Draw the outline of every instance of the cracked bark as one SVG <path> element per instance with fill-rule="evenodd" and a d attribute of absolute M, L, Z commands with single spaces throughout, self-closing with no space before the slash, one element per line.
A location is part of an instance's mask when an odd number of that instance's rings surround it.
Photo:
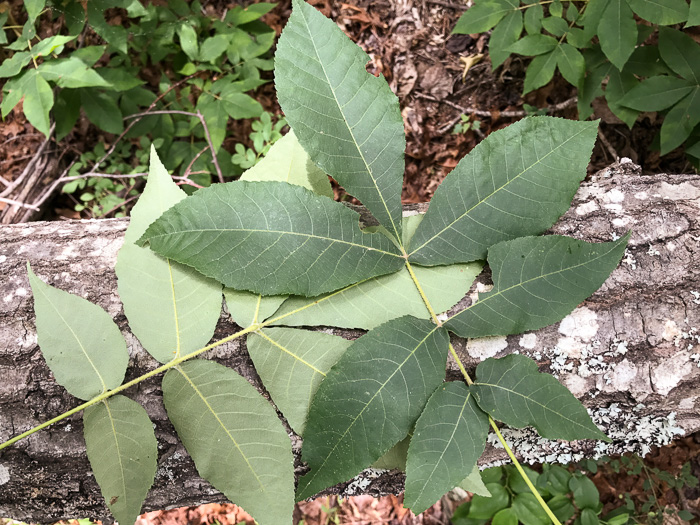
<path fill-rule="evenodd" d="M 625 259 L 604 286 L 563 322 L 529 334 L 468 342 L 454 338 L 457 351 L 471 370 L 483 358 L 518 351 L 538 359 L 543 370 L 554 372 L 592 411 L 598 423 L 615 439 L 607 453 L 636 450 L 669 441 L 675 432 L 692 433 L 700 428 L 700 337 L 700 175 L 641 175 L 630 163 L 613 165 L 581 187 L 569 212 L 549 231 L 592 241 L 608 241 L 632 228 L 633 234 Z M 31 295 L 26 274 L 27 259 L 37 274 L 53 285 L 86 298 L 105 308 L 116 320 L 125 335 L 131 356 L 127 381 L 157 367 L 129 331 L 116 290 L 113 268 L 127 220 L 38 223 L 2 226 L 0 234 L 0 442 L 74 407 L 79 403 L 54 382 L 37 346 Z M 75 415 L 0 452 L 0 516 L 41 522 L 67 517 L 107 518 L 106 509 L 84 453 L 81 414 Z M 224 498 L 199 477 L 168 421 L 161 401 L 160 378 L 151 378 L 125 393 L 145 406 L 156 427 L 160 456 L 156 480 L 143 511 L 220 500 Z M 525 430 L 508 434 L 526 461 L 564 461 L 597 453 L 594 442 L 559 443 L 540 440 Z M 354 480 L 334 488 L 332 492 L 377 494 L 402 491 L 401 473 L 366 471 Z M 210 352 L 209 357 L 235 369 L 262 390 L 242 342 L 233 341 Z M 221 338 L 237 328 L 223 314 L 214 337 Z M 503 451 L 489 446 L 481 464 L 503 460 Z M 454 363 L 448 363 L 448 378 L 458 378 Z M 357 336 L 357 332 L 337 330 L 340 335 Z M 473 292 L 462 301 L 461 308 L 470 302 Z M 298 468 L 298 439 L 294 439 Z M 482 278 L 479 288 L 489 284 Z"/>

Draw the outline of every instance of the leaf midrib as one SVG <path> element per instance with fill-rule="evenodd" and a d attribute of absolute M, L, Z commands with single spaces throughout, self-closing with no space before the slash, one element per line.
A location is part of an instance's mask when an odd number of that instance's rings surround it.
<path fill-rule="evenodd" d="M 104 406 L 105 405 L 112 430 L 112 433 L 114 438 L 116 451 L 119 464 L 120 475 L 121 473 L 120 480 L 122 485 L 122 489 L 126 503 L 126 508 L 129 508 L 128 501 L 128 492 L 127 494 L 125 475 L 120 448 L 113 416 L 107 400 L 103 401 Z"/>
<path fill-rule="evenodd" d="M 247 457 L 242 450 L 240 446 L 232 435 L 229 430 L 209 403 L 205 396 L 201 392 L 194 383 L 180 366 L 177 366 L 176 369 L 185 379 L 202 401 L 214 417 L 234 445 L 258 483 L 262 491 L 264 492 L 267 490 L 261 481 Z"/>
<path fill-rule="evenodd" d="M 291 235 L 326 241 L 332 244 L 338 243 L 357 248 L 361 248 L 370 251 L 375 251 L 383 254 L 390 255 L 397 258 L 404 258 L 399 254 L 390 252 L 380 249 L 361 244 L 351 242 L 339 239 L 300 232 L 294 232 L 275 230 L 265 230 L 245 228 L 202 228 L 198 229 L 189 229 L 153 235 L 144 240 L 149 241 L 156 239 L 160 239 L 165 237 L 181 235 L 185 233 L 216 233 L 235 232 L 258 233 L 269 233 L 283 235 Z"/>
<path fill-rule="evenodd" d="M 539 164 L 555 152 L 562 148 L 569 142 L 588 130 L 588 127 L 577 132 L 555 148 L 551 150 L 542 157 L 537 159 L 537 161 L 526 168 L 504 184 L 479 201 L 422 244 L 409 252 L 409 257 L 415 254 L 446 231 L 450 229 L 458 222 L 469 215 L 470 213 L 513 182 L 517 181 L 519 178 Z"/>
<path fill-rule="evenodd" d="M 396 369 L 376 391 L 348 426 L 343 434 L 336 441 L 331 451 L 326 454 L 326 457 L 320 466 L 316 470 L 306 484 L 305 489 L 311 484 L 318 474 L 324 467 L 328 460 L 351 429 L 379 394 L 408 361 L 433 333 L 441 327 L 435 326 L 431 331 L 427 333 L 423 339 L 416 345 Z"/>
<path fill-rule="evenodd" d="M 258 335 L 265 339 L 271 344 L 276 347 L 281 351 L 286 353 L 293 358 L 317 373 L 324 377 L 327 375 L 316 367 L 291 351 L 278 342 L 273 339 L 266 334 L 262 329 L 254 333 Z"/>
<path fill-rule="evenodd" d="M 328 74 L 318 52 L 318 47 L 314 38 L 315 34 L 311 29 L 305 16 L 303 10 L 299 10 L 309 35 L 309 39 L 312 43 L 318 62 L 322 69 L 328 85 L 341 115 L 356 148 L 359 153 L 372 182 L 392 225 L 396 239 L 401 247 L 403 246 L 401 237 L 383 195 L 379 189 L 374 174 L 361 149 L 353 132 L 352 128 L 346 118 L 345 114 L 342 110 L 342 106 L 337 98 L 336 93 L 332 85 Z"/>

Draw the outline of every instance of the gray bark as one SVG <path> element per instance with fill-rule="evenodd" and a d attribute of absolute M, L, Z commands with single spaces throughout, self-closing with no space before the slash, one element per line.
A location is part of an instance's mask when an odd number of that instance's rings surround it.
<path fill-rule="evenodd" d="M 517 351 L 538 359 L 542 370 L 551 371 L 589 407 L 597 423 L 615 440 L 610 447 L 587 441 L 571 443 L 545 442 L 526 430 L 506 434 L 526 461 L 561 461 L 629 450 L 640 452 L 700 429 L 700 200 L 700 175 L 637 175 L 635 166 L 621 163 L 601 172 L 580 189 L 569 212 L 550 231 L 600 243 L 633 229 L 627 256 L 603 287 L 559 324 L 524 335 L 470 341 L 454 340 L 459 353 L 472 370 L 481 359 Z M 79 404 L 54 381 L 37 345 L 31 294 L 25 266 L 29 260 L 35 272 L 51 284 L 101 305 L 114 317 L 128 340 L 131 358 L 127 381 L 158 366 L 130 333 L 117 293 L 113 268 L 128 220 L 106 220 L 19 224 L 0 226 L 0 443 Z M 75 415 L 0 452 L 0 516 L 41 522 L 67 517 L 106 518 L 107 511 L 85 456 L 81 414 Z M 224 500 L 222 496 L 198 476 L 167 418 L 161 400 L 159 376 L 143 382 L 125 394 L 145 406 L 156 427 L 160 456 L 157 477 L 143 511 Z M 354 480 L 331 490 L 347 494 L 401 492 L 403 480 L 401 473 L 366 471 Z M 235 341 L 213 350 L 212 358 L 237 370 L 259 388 L 260 384 L 242 343 Z M 221 338 L 237 328 L 222 314 L 215 338 Z M 503 451 L 489 446 L 481 464 L 503 461 Z M 489 285 L 483 279 L 461 303 L 468 304 L 476 289 Z M 458 378 L 454 363 L 448 364 L 448 377 Z M 294 439 L 298 468 L 298 440 Z"/>

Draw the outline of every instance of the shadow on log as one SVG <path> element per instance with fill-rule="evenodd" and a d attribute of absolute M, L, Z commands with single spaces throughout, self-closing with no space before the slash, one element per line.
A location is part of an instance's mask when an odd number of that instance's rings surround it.
<path fill-rule="evenodd" d="M 630 229 L 634 232 L 622 263 L 602 288 L 559 324 L 522 335 L 453 342 L 461 356 L 472 370 L 480 360 L 519 351 L 538 360 L 542 369 L 553 373 L 588 406 L 594 418 L 615 442 L 609 445 L 586 441 L 570 443 L 544 441 L 526 429 L 505 433 L 525 461 L 566 462 L 584 457 L 628 451 L 644 453 L 653 445 L 662 445 L 700 428 L 700 175 L 638 175 L 639 168 L 628 163 L 612 165 L 581 187 L 569 212 L 550 231 L 594 242 L 610 241 Z M 126 381 L 158 367 L 130 332 L 117 294 L 114 266 L 128 220 L 115 220 L 36 223 L 0 226 L 0 443 L 77 405 L 78 401 L 55 383 L 37 345 L 32 299 L 25 266 L 29 260 L 35 273 L 50 284 L 99 304 L 117 321 L 128 342 L 131 359 Z M 82 417 L 79 413 L 0 452 L 0 516 L 41 522 L 67 517 L 110 518 L 88 464 L 82 433 Z M 160 378 L 156 376 L 125 393 L 145 407 L 155 425 L 159 448 L 159 467 L 154 485 L 144 505 L 144 511 L 223 500 L 222 496 L 198 476 L 166 416 L 161 397 Z M 330 492 L 377 494 L 402 491 L 402 473 L 368 470 L 353 480 L 334 488 Z M 236 370 L 263 390 L 242 342 L 237 340 L 214 349 L 208 356 Z M 237 328 L 225 313 L 217 324 L 216 340 L 233 332 Z M 504 452 L 489 446 L 481 464 L 503 461 Z M 482 279 L 461 303 L 462 308 L 489 284 Z M 448 376 L 457 379 L 456 365 L 448 363 Z M 293 438 L 299 472 L 299 438 Z M 339 335 L 356 336 L 357 332 L 335 330 Z"/>

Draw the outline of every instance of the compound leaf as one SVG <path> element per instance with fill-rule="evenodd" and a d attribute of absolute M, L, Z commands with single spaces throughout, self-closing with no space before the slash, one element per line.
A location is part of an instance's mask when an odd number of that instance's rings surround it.
<path fill-rule="evenodd" d="M 222 299 L 220 283 L 205 277 L 191 268 L 162 257 L 147 248 L 138 246 L 134 244 L 153 221 L 169 208 L 187 196 L 174 182 L 152 147 L 148 180 L 144 191 L 131 213 L 131 219 L 125 235 L 124 245 L 119 252 L 115 269 L 118 279 L 118 292 L 132 331 L 149 353 L 159 361 L 164 363 L 200 348 L 207 344 L 213 334 L 220 315 Z"/>
<path fill-rule="evenodd" d="M 129 358 L 125 342 L 117 326 L 107 312 L 98 306 L 80 297 L 48 285 L 35 275 L 27 263 L 30 284 L 34 295 L 34 303 L 38 341 L 47 364 L 53 373 L 58 383 L 65 387 L 68 392 L 81 399 L 88 400 L 103 392 L 115 388 L 121 384 L 124 378 Z"/>
<path fill-rule="evenodd" d="M 617 102 L 620 105 L 626 106 L 639 111 L 660 111 L 669 108 L 692 91 L 694 85 L 690 82 L 680 78 L 669 76 L 654 76 L 643 81 L 628 91 L 624 97 Z"/>
<path fill-rule="evenodd" d="M 299 142 L 292 129 L 286 135 L 274 143 L 264 158 L 248 170 L 241 176 L 240 180 L 255 181 L 281 181 L 305 187 L 317 194 L 333 198 L 333 192 L 328 177 L 324 172 L 314 165 L 309 156 Z"/>
<path fill-rule="evenodd" d="M 247 347 L 256 369 L 273 400 L 295 432 L 302 436 L 304 429 L 311 401 L 319 385 L 332 366 L 353 342 L 341 337 L 324 333 L 288 328 L 265 328 L 247 337 Z"/>
<path fill-rule="evenodd" d="M 527 357 L 517 354 L 512 354 L 500 359 L 489 358 L 477 365 L 476 382 L 468 388 L 473 393 L 480 408 L 496 419 L 516 428 L 533 426 L 541 436 L 550 439 L 574 440 L 579 439 L 598 439 L 610 441 L 593 423 L 584 406 L 555 378 L 549 374 L 539 372 L 536 363 Z"/>
<path fill-rule="evenodd" d="M 211 361 L 193 360 L 168 371 L 163 380 L 163 398 L 168 415 L 185 447 L 193 459 L 199 473 L 228 498 L 251 514 L 260 525 L 277 525 L 292 522 L 294 474 L 290 440 L 274 409 L 247 381 L 232 370 Z"/>
<path fill-rule="evenodd" d="M 87 455 L 103 496 L 111 512 L 119 523 L 134 523 L 141 512 L 142 505 L 155 477 L 157 466 L 158 447 L 151 420 L 141 405 L 121 395 L 117 395 L 86 409 L 84 415 L 84 434 L 87 450 Z"/>
<path fill-rule="evenodd" d="M 395 273 L 356 283 L 338 291 L 314 298 L 290 297 L 275 314 L 281 319 L 274 324 L 290 326 L 312 326 L 323 325 L 347 328 L 371 329 L 392 319 L 406 315 L 427 319 L 430 315 L 406 267 Z M 447 311 L 466 295 L 475 277 L 481 272 L 482 263 L 468 263 L 431 267 L 414 266 L 413 270 L 435 312 Z M 403 238 L 406 245 L 423 217 L 421 214 L 403 218 Z"/>
<path fill-rule="evenodd" d="M 600 287 L 619 263 L 629 238 L 629 234 L 619 240 L 607 243 L 591 243 L 563 236 L 525 237 L 500 243 L 489 249 L 488 263 L 493 273 L 494 288 L 489 292 L 479 295 L 479 301 L 447 320 L 445 327 L 463 337 L 476 337 L 515 334 L 544 327 L 560 320 L 572 311 L 576 306 Z"/>
<path fill-rule="evenodd" d="M 281 182 L 258 182 L 236 181 L 203 189 L 166 211 L 143 235 L 139 243 L 149 242 L 152 250 L 188 265 L 230 287 L 265 294 L 295 294 L 312 296 L 334 290 L 361 280 L 398 270 L 404 262 L 391 240 L 380 234 L 364 234 L 359 227 L 359 214 L 325 197 L 317 196 L 304 188 Z"/>
<path fill-rule="evenodd" d="M 670 25 L 684 22 L 688 19 L 689 11 L 688 3 L 684 0 L 627 0 L 634 12 L 646 20 L 655 24 L 664 25 Z"/>
<path fill-rule="evenodd" d="M 515 10 L 519 7 L 519 1 L 514 2 L 506 0 L 483 0 L 476 3 L 461 16 L 452 32 L 454 34 L 466 34 L 481 33 L 489 30 L 495 26 L 509 13 Z"/>
<path fill-rule="evenodd" d="M 459 484 L 472 472 L 484 450 L 489 426 L 488 417 L 477 405 L 467 386 L 461 382 L 450 382 L 441 386 L 433 393 L 417 423 L 408 451 L 406 470 L 405 502 L 415 514 L 421 513 L 436 502 L 441 496 Z"/>
<path fill-rule="evenodd" d="M 659 27 L 659 50 L 662 58 L 667 65 L 675 72 L 684 78 L 696 85 L 700 84 L 700 73 L 696 65 L 700 62 L 700 46 L 689 36 L 680 31 L 664 27 Z"/>
<path fill-rule="evenodd" d="M 597 122 L 579 122 L 549 117 L 531 117 L 491 134 L 463 159 L 438 188 L 431 202 L 429 209 L 411 241 L 408 260 L 424 265 L 439 265 L 485 259 L 488 247 L 502 240 L 541 233 L 551 226 L 568 208 L 580 182 L 584 178 L 597 131 Z M 533 207 L 533 202 L 541 203 Z"/>
<path fill-rule="evenodd" d="M 404 166 L 405 134 L 398 101 L 383 77 L 375 77 L 365 70 L 369 57 L 340 30 L 335 23 L 326 18 L 313 7 L 300 0 L 294 0 L 292 14 L 278 41 L 275 62 L 275 80 L 280 104 L 299 141 L 316 164 L 365 205 L 381 224 L 399 240 L 402 214 L 401 200 Z"/>
<path fill-rule="evenodd" d="M 446 331 L 428 321 L 406 316 L 385 323 L 356 340 L 347 350 L 327 375 L 313 399 L 305 432 L 302 456 L 312 470 L 300 479 L 297 498 L 302 499 L 312 496 L 324 488 L 349 479 L 374 462 L 407 435 L 434 390 L 442 383 L 449 341 Z M 381 429 L 381 432 L 368 433 L 368 429 Z"/>

